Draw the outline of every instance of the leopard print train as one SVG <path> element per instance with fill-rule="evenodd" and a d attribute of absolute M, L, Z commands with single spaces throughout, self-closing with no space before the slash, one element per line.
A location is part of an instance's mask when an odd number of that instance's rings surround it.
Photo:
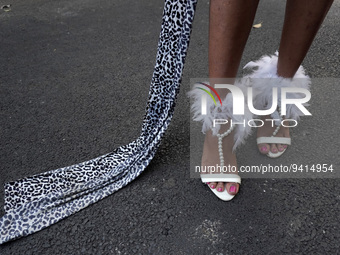
<path fill-rule="evenodd" d="M 135 179 L 146 167 L 154 156 L 162 138 L 170 123 L 173 115 L 176 97 L 179 91 L 180 83 L 190 36 L 196 3 L 196 0 L 166 0 L 163 15 L 155 67 L 149 92 L 149 97 L 142 127 L 141 135 L 134 141 L 124 146 L 119 147 L 112 152 L 82 163 L 50 171 L 5 184 L 5 214 L 0 220 L 0 244 L 34 233 L 51 225 L 110 195 Z"/>

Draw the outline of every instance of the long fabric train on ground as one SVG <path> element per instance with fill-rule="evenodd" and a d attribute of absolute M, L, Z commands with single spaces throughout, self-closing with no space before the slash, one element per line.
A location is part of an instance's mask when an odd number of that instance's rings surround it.
<path fill-rule="evenodd" d="M 155 67 L 151 83 L 148 102 L 140 136 L 134 141 L 117 149 L 110 153 L 82 163 L 50 171 L 5 184 L 5 214 L 0 220 L 0 244 L 36 232 L 53 224 L 108 196 L 126 185 L 136 178 L 147 166 L 154 156 L 162 138 L 169 125 L 173 115 L 176 97 L 179 91 L 183 67 L 188 47 L 196 3 L 196 0 L 166 0 L 163 15 Z"/>

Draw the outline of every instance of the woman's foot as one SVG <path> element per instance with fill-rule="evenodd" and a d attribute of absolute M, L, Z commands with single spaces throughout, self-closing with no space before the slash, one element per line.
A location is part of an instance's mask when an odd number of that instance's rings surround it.
<path fill-rule="evenodd" d="M 208 166 L 214 166 L 216 169 L 216 165 L 220 166 L 220 161 L 218 145 L 218 137 L 213 135 L 211 130 L 206 133 L 203 149 L 202 160 L 201 164 L 203 169 L 208 169 Z M 222 139 L 222 143 L 224 162 L 225 169 L 231 169 L 235 172 L 230 171 L 229 173 L 237 174 L 237 164 L 236 155 L 232 151 L 234 143 L 234 131 Z M 223 192 L 225 189 L 231 195 L 237 194 L 239 190 L 239 183 L 211 182 L 207 184 L 211 187 L 209 188 L 215 189 L 219 192 Z M 229 124 L 221 125 L 219 133 L 221 134 L 225 132 L 230 128 Z M 228 175 L 228 172 L 223 172 L 221 172 Z M 202 173 L 200 174 L 208 174 L 209 172 Z M 218 171 L 213 173 L 219 173 Z"/>
<path fill-rule="evenodd" d="M 271 137 L 277 126 L 272 123 L 274 122 L 270 121 L 266 121 L 266 119 L 271 119 L 273 118 L 269 115 L 265 116 L 260 117 L 264 122 L 264 126 L 257 128 L 257 137 Z M 260 143 L 262 144 L 258 144 L 258 148 L 261 154 L 266 154 L 270 151 L 275 154 L 276 154 L 283 151 L 287 148 L 287 144 L 276 144 Z M 280 126 L 280 127 L 275 137 L 284 137 L 289 138 L 290 136 L 288 127 Z"/>

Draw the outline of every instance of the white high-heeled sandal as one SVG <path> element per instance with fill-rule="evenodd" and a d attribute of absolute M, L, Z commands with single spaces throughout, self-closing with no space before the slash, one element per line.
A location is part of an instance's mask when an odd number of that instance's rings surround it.
<path fill-rule="evenodd" d="M 275 112 L 271 114 L 271 118 L 276 119 L 274 122 L 276 128 L 271 137 L 257 137 L 257 144 L 278 144 L 291 145 L 291 138 L 285 137 L 276 137 L 276 135 L 280 129 L 283 118 L 282 118 L 280 106 L 281 102 L 281 89 L 289 87 L 293 88 L 302 88 L 309 91 L 311 80 L 309 76 L 305 74 L 304 67 L 300 66 L 293 78 L 287 78 L 279 77 L 277 74 L 278 52 L 274 55 L 261 57 L 260 59 L 254 62 L 252 61 L 245 65 L 244 69 L 250 69 L 253 71 L 244 77 L 247 82 L 253 89 L 253 106 L 258 110 L 268 110 L 272 105 L 272 93 L 273 87 L 278 87 L 278 108 Z M 285 119 L 289 119 L 297 121 L 303 114 L 296 105 L 289 104 L 286 108 L 286 112 Z M 275 158 L 280 157 L 287 149 L 286 147 L 283 151 L 275 153 L 270 151 L 266 154 L 268 157 Z M 301 93 L 289 93 L 291 98 L 296 99 L 302 98 Z M 302 104 L 306 106 L 307 104 Z"/>
<path fill-rule="evenodd" d="M 223 174 L 219 173 L 221 174 L 201 174 L 200 176 L 203 183 L 218 182 L 234 183 L 238 183 L 241 184 L 241 177 L 237 174 Z M 218 140 L 218 147 L 220 162 L 220 166 L 222 170 L 224 166 L 223 148 L 222 145 L 222 139 L 230 134 L 233 130 L 235 126 L 230 126 L 230 127 L 225 133 L 221 134 L 217 134 Z M 223 192 L 217 191 L 216 187 L 215 189 L 211 188 L 208 184 L 209 187 L 215 195 L 219 198 L 224 201 L 228 201 L 232 199 L 235 195 L 232 195 L 228 193 L 226 187 Z"/>
<path fill-rule="evenodd" d="M 251 128 L 248 124 L 248 120 L 252 119 L 252 115 L 248 109 L 248 107 L 245 107 L 245 115 L 234 115 L 233 113 L 232 94 L 230 93 L 221 101 L 222 105 L 216 105 L 214 101 L 211 97 L 206 97 L 207 107 L 207 113 L 204 115 L 201 114 L 201 101 L 202 95 L 206 95 L 204 91 L 199 89 L 204 83 L 197 83 L 191 91 L 188 92 L 188 96 L 194 100 L 191 106 L 194 120 L 203 122 L 202 129 L 203 134 L 209 130 L 212 130 L 212 134 L 218 137 L 218 146 L 220 162 L 220 169 L 223 169 L 224 162 L 222 142 L 223 138 L 227 136 L 234 131 L 234 142 L 233 151 L 235 151 L 238 146 L 243 143 L 245 139 L 251 132 Z M 226 174 L 220 173 L 218 174 L 201 174 L 200 176 L 203 183 L 216 182 L 237 183 L 241 184 L 241 177 L 237 174 L 230 173 Z M 213 119 L 222 119 L 239 123 L 244 121 L 245 125 L 230 125 L 230 128 L 225 132 L 221 134 L 218 133 L 220 129 L 220 124 L 213 127 Z M 216 189 L 212 189 L 208 184 L 208 186 L 217 197 L 224 201 L 229 201 L 236 195 L 230 195 L 226 189 L 221 192 Z M 239 87 L 244 92 L 246 91 L 246 87 L 242 84 L 236 81 L 234 86 Z M 212 91 L 208 89 L 210 93 Z"/>
<path fill-rule="evenodd" d="M 257 140 L 256 139 L 258 145 L 261 144 L 274 144 L 272 143 L 278 144 L 291 145 L 291 138 L 285 137 L 275 137 L 277 133 L 282 125 L 281 124 L 283 119 L 281 115 L 281 111 L 278 111 L 277 110 L 280 119 L 279 123 L 274 123 L 277 124 L 276 128 L 273 133 L 271 137 L 258 137 Z M 279 157 L 286 151 L 287 147 L 283 150 L 276 153 L 274 153 L 269 150 L 269 151 L 266 155 L 271 158 L 275 158 Z"/>

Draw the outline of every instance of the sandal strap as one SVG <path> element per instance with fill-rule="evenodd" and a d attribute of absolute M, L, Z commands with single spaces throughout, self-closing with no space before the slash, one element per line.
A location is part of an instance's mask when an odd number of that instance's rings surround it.
<path fill-rule="evenodd" d="M 257 138 L 257 144 L 269 143 L 284 144 L 291 145 L 291 138 L 283 137 L 261 137 Z"/>
<path fill-rule="evenodd" d="M 232 124 L 227 131 L 222 134 L 217 134 L 218 140 L 218 149 L 220 161 L 220 166 L 222 167 L 224 166 L 224 162 L 223 151 L 222 142 L 223 138 L 227 136 L 233 131 L 234 127 Z"/>
<path fill-rule="evenodd" d="M 239 175 L 235 174 L 226 174 L 220 173 L 218 174 L 201 174 L 201 179 L 203 183 L 210 182 L 233 182 L 241 184 L 241 178 Z"/>

